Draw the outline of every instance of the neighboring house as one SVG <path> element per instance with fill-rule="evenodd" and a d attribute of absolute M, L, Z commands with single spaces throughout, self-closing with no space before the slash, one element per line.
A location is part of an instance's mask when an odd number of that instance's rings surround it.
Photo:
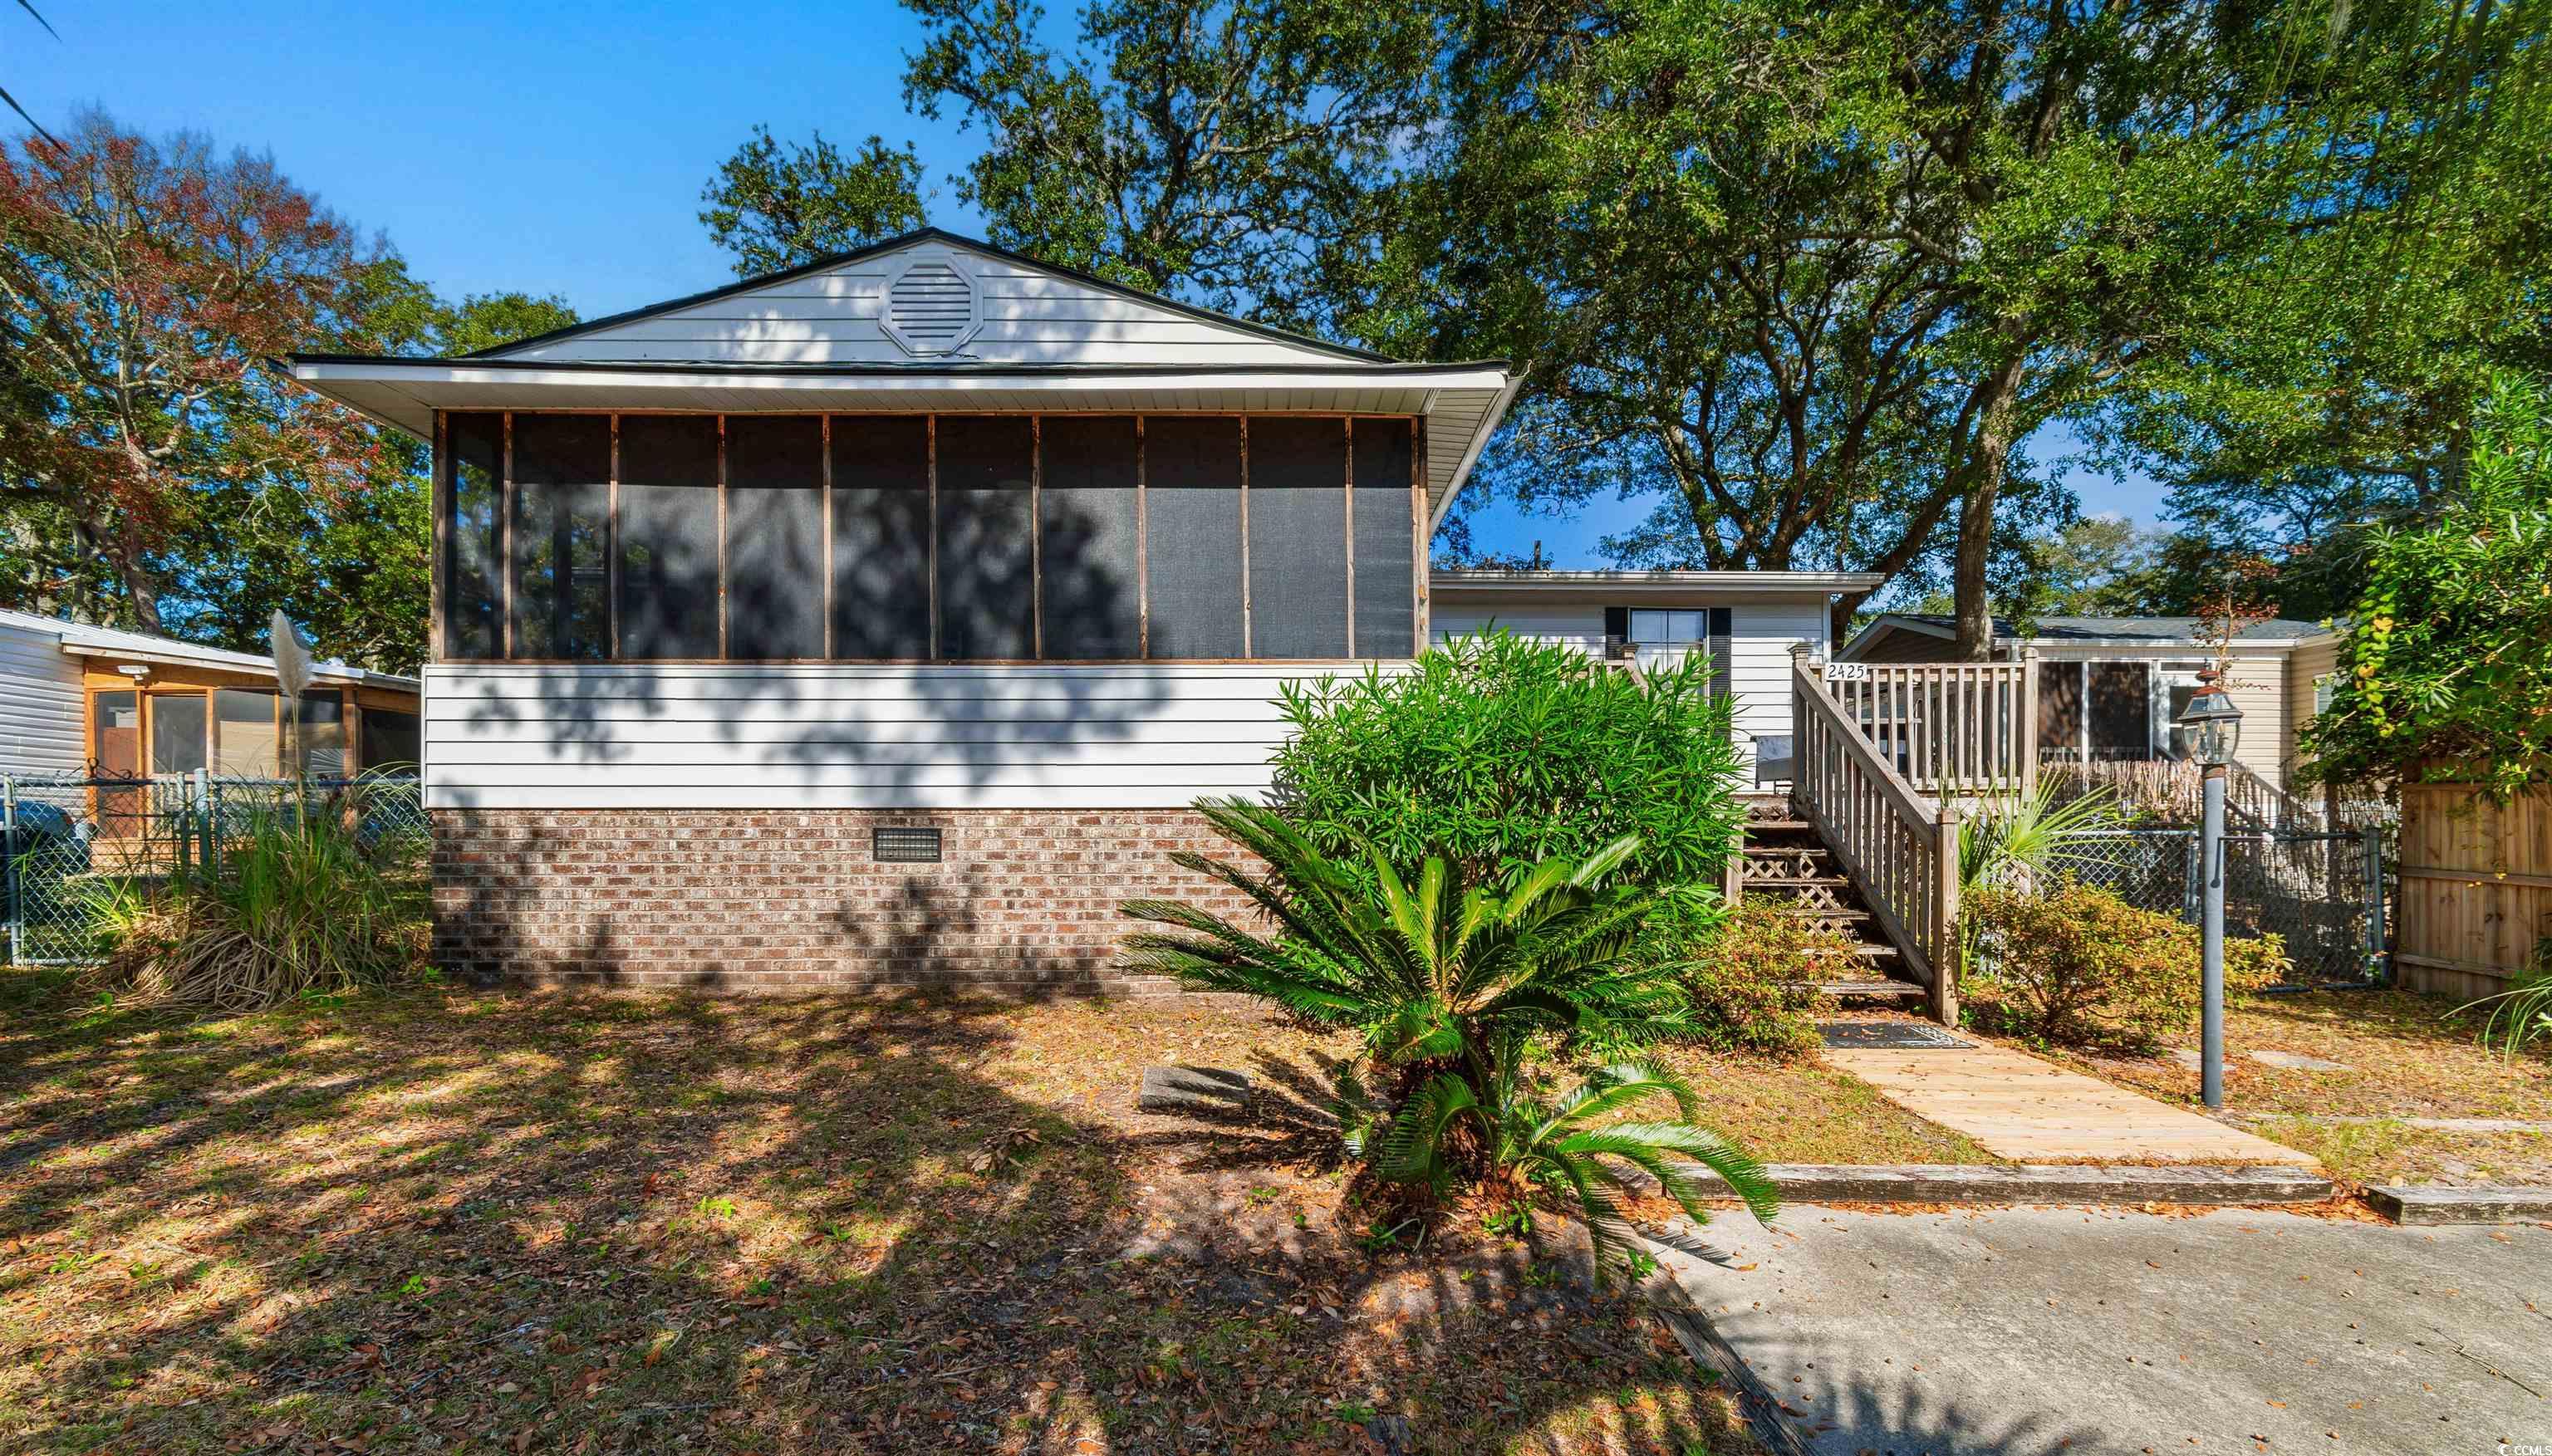
<path fill-rule="evenodd" d="M 1875 574 L 1800 572 L 1618 571 L 1438 571 L 1433 573 L 1435 640 L 1499 625 L 1522 635 L 1576 646 L 1590 654 L 1656 665 L 1698 650 L 1710 653 L 1717 688 L 1735 695 L 1737 739 L 1755 784 L 1767 785 L 1789 778 L 1792 724 L 1790 648 L 1802 641 L 1830 654 L 1831 602 L 1841 591 L 1873 589 L 1884 580 Z"/>
<path fill-rule="evenodd" d="M 140 832 L 116 806 L 141 806 L 131 794 L 63 787 L 65 780 L 178 778 L 200 770 L 231 778 L 289 778 L 287 718 L 271 659 L 153 635 L 75 624 L 24 612 L 0 611 L 0 769 L 26 797 L 41 799 L 76 816 L 97 818 L 101 833 Z M 296 709 L 299 751 L 312 777 L 343 778 L 368 769 L 414 769 L 420 757 L 419 680 L 320 662 Z"/>
<path fill-rule="evenodd" d="M 946 983 L 1103 987 L 1128 895 L 1204 896 L 1208 883 L 1168 862 L 1173 849 L 1222 849 L 1188 807 L 1199 795 L 1264 792 L 1285 727 L 1274 700 L 1288 678 L 1405 663 L 1431 637 L 1426 543 L 1515 391 L 1499 363 L 1415 364 L 1243 323 L 929 229 L 875 247 L 456 360 L 298 356 L 279 364 L 307 386 L 435 445 L 437 552 L 424 757 L 436 836 L 437 957 L 449 971 L 606 983 L 779 986 Z"/>
<path fill-rule="evenodd" d="M 2039 657 L 2039 742 L 2042 762 L 2177 760 L 2185 756 L 2175 722 L 2217 653 L 2217 625 L 2205 618 L 2054 616 L 2040 619 L 2032 636 L 2016 639 L 2010 622 L 1995 620 L 1993 654 L 2000 661 L 2026 647 Z M 2270 619 L 2242 626 L 2223 647 L 2231 660 L 2225 685 L 2244 714 L 2239 759 L 2268 783 L 2285 787 L 2298 762 L 2297 732 L 2328 700 L 2330 676 L 2336 669 L 2339 633 L 2314 623 Z M 1845 662 L 1921 663 L 1951 661 L 1956 621 L 1947 615 L 1895 613 L 1880 616 L 1853 637 L 1838 656 Z"/>

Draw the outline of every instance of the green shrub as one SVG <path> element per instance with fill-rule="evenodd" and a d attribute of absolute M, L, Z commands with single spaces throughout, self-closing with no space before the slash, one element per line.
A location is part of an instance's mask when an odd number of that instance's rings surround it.
<path fill-rule="evenodd" d="M 1962 916 L 1983 952 L 1961 983 L 1967 1009 L 1980 1026 L 2013 1030 L 2065 1045 L 2123 1040 L 2141 1043 L 2194 1023 L 2203 993 L 2198 929 L 2176 917 L 2138 908 L 2106 891 L 2066 881 L 2044 894 L 1990 886 L 1962 903 Z M 2273 983 L 2289 967 L 2280 937 L 2227 942 L 2226 983 L 2229 990 L 2255 990 Z"/>
<path fill-rule="evenodd" d="M 1235 799 L 1201 801 L 1199 811 L 1265 871 L 1180 852 L 1176 862 L 1241 892 L 1260 912 L 1247 927 L 1176 900 L 1127 900 L 1123 913 L 1154 926 L 1128 935 L 1118 965 L 1140 973 L 1173 975 L 1191 988 L 1257 995 L 1310 1020 L 1356 1032 L 1393 1085 L 1378 1097 L 1353 1078 L 1338 1087 L 1342 1133 L 1380 1179 L 1439 1195 L 1459 1184 L 1475 1188 L 1498 1213 L 1523 1207 L 1537 1196 L 1572 1201 L 1588 1227 L 1601 1265 L 1621 1266 L 1634 1247 L 1625 1200 L 1641 1192 L 1644 1173 L 1697 1221 L 1707 1221 L 1695 1166 L 1717 1173 L 1759 1218 L 1770 1218 L 1777 1200 L 1758 1164 L 1717 1134 L 1693 1124 L 1699 1094 L 1667 1069 L 1610 1056 L 1569 1092 L 1553 1098 L 1531 1076 L 1539 1054 L 1611 1050 L 1685 1034 L 1682 1000 L 1670 977 L 1626 955 L 1656 897 L 1615 876 L 1636 845 L 1621 839 L 1581 861 L 1548 860 L 1502 879 L 1495 887 L 1464 884 L 1443 856 L 1422 856 L 1407 876 L 1376 850 L 1353 867 L 1326 854 L 1280 812 Z M 1673 1102 L 1676 1121 L 1605 1123 L 1608 1116 L 1655 1097 Z"/>
<path fill-rule="evenodd" d="M 1814 927 L 1773 898 L 1757 895 L 1729 908 L 1713 897 L 1673 895 L 1650 916 L 1630 954 L 1638 962 L 1665 967 L 1682 987 L 1689 1001 L 1690 1038 L 1718 1050 L 1800 1056 L 1820 1046 L 1815 1018 L 1832 1008 L 1832 1001 L 1813 987 L 1828 977 L 1819 952 L 1836 959 L 1849 954 L 1850 939 Z"/>
<path fill-rule="evenodd" d="M 1282 806 L 1325 853 L 1358 862 L 1367 843 L 1397 865 L 1414 865 L 1432 853 L 1447 857 L 1465 884 L 1483 884 L 1544 859 L 1581 860 L 1622 836 L 1637 836 L 1640 846 L 1623 874 L 1648 884 L 1714 884 L 1743 827 L 1730 698 L 1710 694 L 1710 665 L 1698 654 L 1677 667 L 1640 675 L 1609 668 L 1568 647 L 1530 641 L 1501 631 L 1446 643 L 1419 657 L 1410 673 L 1318 679 L 1285 686 L 1283 704 L 1295 732 L 1274 758 Z"/>
<path fill-rule="evenodd" d="M 225 812 L 216 865 L 183 868 L 156 892 L 137 902 L 118 902 L 101 926 L 112 946 L 96 978 L 102 988 L 136 1001 L 228 1012 L 262 1008 L 382 985 L 421 966 L 429 925 L 430 895 L 422 835 L 376 836 L 351 813 L 320 810 L 301 814 L 287 803 Z"/>

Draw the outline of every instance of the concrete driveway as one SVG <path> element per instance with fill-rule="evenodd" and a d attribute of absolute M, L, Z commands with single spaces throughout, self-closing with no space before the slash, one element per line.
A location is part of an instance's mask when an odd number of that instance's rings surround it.
<path fill-rule="evenodd" d="M 2143 1452 L 2497 1453 L 2501 1444 L 2552 1451 L 2552 1231 L 2539 1226 L 2412 1229 L 2245 1210 L 2177 1215 L 2073 1208 L 1875 1214 L 1810 1206 L 1789 1207 L 1768 1233 L 1740 1212 L 1723 1215 L 1664 1255 L 1721 1359 L 1781 1407 L 1782 1449 L 1821 1453 Z"/>

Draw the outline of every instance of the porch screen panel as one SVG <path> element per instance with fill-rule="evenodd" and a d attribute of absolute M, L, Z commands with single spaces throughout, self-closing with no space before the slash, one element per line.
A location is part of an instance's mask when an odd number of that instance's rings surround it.
<path fill-rule="evenodd" d="M 513 417 L 513 657 L 533 659 L 601 659 L 608 654 L 607 517 L 609 501 L 610 428 L 608 416 L 518 414 Z"/>
<path fill-rule="evenodd" d="M 302 774 L 314 779 L 343 779 L 347 774 L 346 731 L 343 694 L 332 690 L 304 693 L 299 700 L 299 713 L 291 749 L 300 762 Z"/>
<path fill-rule="evenodd" d="M 2070 758 L 2077 754 L 2081 744 L 2082 714 L 2082 665 L 2072 662 L 2042 661 L 2039 665 L 2039 700 L 2038 743 L 2043 753 L 2054 753 Z"/>
<path fill-rule="evenodd" d="M 285 774 L 278 716 L 278 694 L 269 690 L 221 688 L 214 691 L 214 772 L 225 777 L 252 779 L 277 779 Z"/>
<path fill-rule="evenodd" d="M 151 743 L 150 773 L 154 776 L 183 775 L 207 767 L 207 704 L 205 694 L 199 691 L 151 692 L 147 698 Z"/>
<path fill-rule="evenodd" d="M 819 658 L 823 656 L 822 468 L 822 420 L 811 416 L 729 416 L 727 424 L 727 657 L 738 659 Z"/>
<path fill-rule="evenodd" d="M 1034 422 L 1022 416 L 940 416 L 937 421 L 938 591 L 941 658 L 956 660 L 1027 659 L 1034 656 L 1030 502 L 1034 452 Z"/>
<path fill-rule="evenodd" d="M 2093 759 L 2143 759 L 2152 751 L 2150 680 L 2148 665 L 2142 663 L 2091 663 L 2088 672 L 2089 748 Z"/>
<path fill-rule="evenodd" d="M 1144 422 L 1144 453 L 1148 517 L 1149 656 L 1156 659 L 1237 658 L 1243 655 L 1240 515 L 1240 423 L 1233 417 L 1149 416 Z"/>
<path fill-rule="evenodd" d="M 1354 487 L 1355 650 L 1363 658 L 1409 657 L 1414 651 L 1415 597 L 1411 475 L 1414 456 L 1411 421 L 1403 419 L 1359 419 L 1352 422 L 1352 460 Z"/>
<path fill-rule="evenodd" d="M 1346 439 L 1343 419 L 1270 416 L 1250 419 L 1248 458 L 1251 656 L 1264 658 L 1342 658 L 1347 654 Z"/>
<path fill-rule="evenodd" d="M 832 421 L 834 621 L 832 656 L 841 659 L 921 659 L 930 651 L 928 420 L 918 416 L 839 416 Z"/>
<path fill-rule="evenodd" d="M 446 418 L 444 480 L 446 520 L 444 588 L 444 657 L 458 660 L 492 658 L 500 653 L 500 586 L 503 424 L 501 415 L 490 413 L 455 413 Z"/>
<path fill-rule="evenodd" d="M 1056 416 L 1042 421 L 1041 480 L 1038 515 L 1044 657 L 1051 660 L 1130 659 L 1138 656 L 1139 602 L 1137 569 L 1136 471 L 1137 435 L 1131 416 Z"/>
<path fill-rule="evenodd" d="M 627 659 L 713 659 L 719 657 L 718 421 L 709 415 L 621 416 L 619 468 L 619 655 Z"/>
<path fill-rule="evenodd" d="M 360 752 L 361 767 L 368 772 L 379 770 L 416 773 L 421 765 L 421 728 L 419 715 L 413 712 L 367 707 L 361 713 Z"/>

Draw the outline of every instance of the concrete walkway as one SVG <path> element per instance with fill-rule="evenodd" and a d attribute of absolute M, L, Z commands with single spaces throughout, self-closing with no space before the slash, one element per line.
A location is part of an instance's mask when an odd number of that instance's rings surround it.
<path fill-rule="evenodd" d="M 1975 1044 L 1960 1047 L 1906 1049 L 1829 1048 L 1820 1053 L 1828 1065 L 1867 1082 L 1890 1100 L 1919 1116 L 1966 1134 L 1997 1156 L 2023 1162 L 2113 1161 L 2313 1165 L 2311 1156 L 2200 1115 L 2000 1046 Z"/>
<path fill-rule="evenodd" d="M 1735 1212 L 1658 1250 L 1691 1309 L 1681 1331 L 1757 1394 L 1780 1452 L 1849 1453 L 2338 1453 L 2488 1452 L 2552 1442 L 2552 1232 L 2544 1227 L 2416 1229 L 2243 1209 L 2180 1217 L 2086 1209 L 2021 1209 L 1914 1215 L 1872 1214 L 1796 1204 L 1768 1231 Z"/>

